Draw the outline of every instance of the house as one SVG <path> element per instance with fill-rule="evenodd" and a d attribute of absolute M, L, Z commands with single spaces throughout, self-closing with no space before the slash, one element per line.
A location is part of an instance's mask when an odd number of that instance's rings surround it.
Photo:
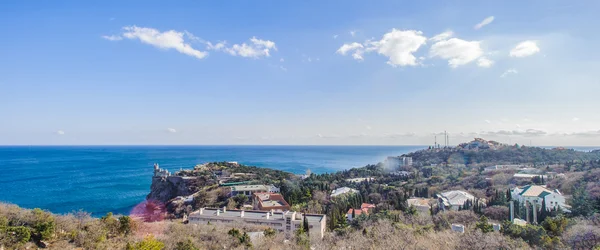
<path fill-rule="evenodd" d="M 262 192 L 279 193 L 280 189 L 272 185 L 237 185 L 235 186 L 231 186 L 231 190 L 230 195 L 233 196 L 240 194 L 243 194 L 247 196 L 252 196 L 253 193 L 258 192 Z"/>
<path fill-rule="evenodd" d="M 362 203 L 361 205 L 361 209 L 365 209 L 369 210 L 374 208 L 377 207 L 373 204 L 366 203 Z"/>
<path fill-rule="evenodd" d="M 338 188 L 332 191 L 331 196 L 331 197 L 335 197 L 341 195 L 351 193 L 360 193 L 356 190 L 348 187 L 340 187 L 342 188 Z"/>
<path fill-rule="evenodd" d="M 372 181 L 376 178 L 368 177 L 366 178 L 358 178 L 346 179 L 347 182 L 359 183 L 361 182 L 368 181 Z"/>
<path fill-rule="evenodd" d="M 545 205 L 548 210 L 557 209 L 560 207 L 563 211 L 570 212 L 570 206 L 566 204 L 564 196 L 556 189 L 552 191 L 548 189 L 543 186 L 535 185 L 526 185 L 528 186 L 514 188 L 511 193 L 511 196 L 513 200 L 523 203 L 526 201 L 537 206 L 541 208 L 544 199 L 546 203 Z"/>
<path fill-rule="evenodd" d="M 429 213 L 432 204 L 435 204 L 435 200 L 434 199 L 426 198 L 411 198 L 407 200 L 408 206 L 412 206 L 416 208 L 417 210 L 418 211 L 424 213 Z"/>
<path fill-rule="evenodd" d="M 290 210 L 290 206 L 285 200 L 281 194 L 275 193 L 262 192 L 260 193 L 254 193 L 252 197 L 253 208 L 254 210 L 269 211 L 273 210 L 276 211 L 286 211 Z"/>
<path fill-rule="evenodd" d="M 388 167 L 393 168 L 403 167 L 408 166 L 412 166 L 413 162 L 413 161 L 412 157 L 400 156 L 389 156 L 388 158 L 387 156 L 385 163 Z"/>
<path fill-rule="evenodd" d="M 464 191 L 454 190 L 435 195 L 438 197 L 439 207 L 444 210 L 447 209 L 457 211 L 468 200 L 475 201 L 475 197 Z"/>
<path fill-rule="evenodd" d="M 290 211 L 280 212 L 270 211 L 270 212 L 250 210 L 228 210 L 225 208 L 203 208 L 193 212 L 187 217 L 190 224 L 223 224 L 228 225 L 245 224 L 269 227 L 287 234 L 293 234 L 297 229 L 301 228 L 305 217 L 309 226 L 309 231 L 311 235 L 318 235 L 323 237 L 326 229 L 326 215 L 322 214 L 303 214 Z"/>
<path fill-rule="evenodd" d="M 529 166 L 527 165 L 512 164 L 510 165 L 497 165 L 486 167 L 483 172 L 487 172 L 499 170 L 516 170 L 526 168 Z"/>
<path fill-rule="evenodd" d="M 366 209 L 356 209 L 350 208 L 347 213 L 346 217 L 348 221 L 352 221 L 354 218 L 358 217 L 363 214 L 366 215 L 368 215 L 368 210 Z"/>
<path fill-rule="evenodd" d="M 396 172 L 392 172 L 389 174 L 397 176 L 406 177 L 410 176 L 414 173 L 407 171 L 394 171 Z"/>
<path fill-rule="evenodd" d="M 367 203 L 362 203 L 360 209 L 356 209 L 350 208 L 348 211 L 346 216 L 348 221 L 352 221 L 355 218 L 363 214 L 366 215 L 368 215 L 370 210 L 376 207 L 375 205 Z"/>

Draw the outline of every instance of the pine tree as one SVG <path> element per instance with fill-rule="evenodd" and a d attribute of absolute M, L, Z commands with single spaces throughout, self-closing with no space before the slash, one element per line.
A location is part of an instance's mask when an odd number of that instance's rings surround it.
<path fill-rule="evenodd" d="M 303 222 L 303 226 L 304 230 L 308 236 L 310 234 L 309 231 L 309 226 L 306 214 L 304 214 L 303 219 L 304 219 Z"/>

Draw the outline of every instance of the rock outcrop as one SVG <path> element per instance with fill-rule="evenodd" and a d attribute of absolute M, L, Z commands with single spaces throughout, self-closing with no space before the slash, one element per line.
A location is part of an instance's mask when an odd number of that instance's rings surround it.
<path fill-rule="evenodd" d="M 146 198 L 149 200 L 156 200 L 165 203 L 170 200 L 179 196 L 188 196 L 198 191 L 198 187 L 196 184 L 196 178 L 194 177 L 169 176 L 165 177 L 158 177 L 156 176 L 152 178 L 151 191 Z"/>

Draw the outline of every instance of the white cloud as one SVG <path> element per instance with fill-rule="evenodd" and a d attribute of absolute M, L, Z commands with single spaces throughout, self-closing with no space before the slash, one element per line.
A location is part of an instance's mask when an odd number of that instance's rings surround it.
<path fill-rule="evenodd" d="M 580 132 L 568 133 L 562 134 L 565 136 L 569 136 L 586 137 L 599 137 L 600 135 L 600 130 L 596 130 L 598 131 L 586 131 Z"/>
<path fill-rule="evenodd" d="M 528 129 L 526 130 L 504 130 L 492 131 L 482 132 L 479 134 L 486 136 L 508 136 L 512 135 L 517 136 L 531 137 L 536 136 L 543 136 L 549 134 L 545 131 L 536 129 Z"/>
<path fill-rule="evenodd" d="M 271 50 L 277 51 L 277 47 L 276 47 L 275 43 L 269 40 L 262 40 L 255 37 L 252 37 L 249 44 L 244 43 L 240 44 L 235 44 L 229 48 L 223 48 L 223 50 L 231 55 L 252 58 L 269 57 Z"/>
<path fill-rule="evenodd" d="M 430 49 L 430 57 L 439 57 L 448 60 L 449 65 L 454 68 L 471 62 L 477 59 L 483 55 L 483 51 L 481 48 L 479 41 L 468 41 L 456 38 L 451 38 L 451 39 L 439 41 L 432 45 Z"/>
<path fill-rule="evenodd" d="M 349 32 L 352 37 L 354 37 L 356 35 L 356 31 L 354 30 L 353 30 Z"/>
<path fill-rule="evenodd" d="M 491 124 L 491 121 L 486 119 L 487 120 L 484 120 L 486 123 Z"/>
<path fill-rule="evenodd" d="M 103 38 L 110 41 L 119 41 L 123 39 L 121 36 L 116 35 L 112 35 L 108 36 L 105 35 L 101 37 Z"/>
<path fill-rule="evenodd" d="M 355 42 L 352 43 L 343 45 L 335 52 L 342 55 L 346 55 L 346 54 L 351 51 L 355 51 L 352 55 L 354 59 L 361 61 L 365 58 L 361 57 L 364 52 L 363 48 L 365 47 L 362 44 Z"/>
<path fill-rule="evenodd" d="M 513 57 L 525 57 L 530 56 L 539 52 L 540 52 L 540 49 L 537 45 L 537 41 L 528 40 L 520 43 L 514 48 L 510 51 L 510 56 Z"/>
<path fill-rule="evenodd" d="M 171 133 L 175 133 L 178 131 L 176 129 L 172 128 L 167 128 L 167 132 Z"/>
<path fill-rule="evenodd" d="M 512 74 L 516 74 L 519 72 L 516 69 L 512 68 L 507 70 L 499 77 L 505 78 L 503 77 L 505 77 Z"/>
<path fill-rule="evenodd" d="M 218 42 L 215 44 L 212 43 L 207 41 L 205 43 L 207 47 L 205 47 L 209 50 L 221 50 L 225 48 L 226 44 L 226 41 Z"/>
<path fill-rule="evenodd" d="M 209 53 L 194 49 L 190 44 L 185 42 L 184 37 L 184 32 L 180 32 L 172 30 L 161 32 L 157 29 L 133 26 L 128 26 L 123 28 L 124 32 L 123 37 L 130 39 L 138 39 L 142 42 L 161 49 L 174 49 L 181 53 L 201 59 L 206 57 Z"/>
<path fill-rule="evenodd" d="M 284 71 L 287 71 L 287 68 L 283 67 L 284 66 L 279 66 L 280 69 Z"/>
<path fill-rule="evenodd" d="M 334 36 L 333 34 L 333 39 L 337 39 L 338 35 L 336 33 Z"/>
<path fill-rule="evenodd" d="M 366 128 L 364 129 L 371 130 L 372 130 L 372 127 L 368 125 L 364 127 Z"/>
<path fill-rule="evenodd" d="M 477 30 L 493 22 L 495 18 L 493 17 L 495 16 L 490 16 L 486 18 L 479 23 L 474 26 L 474 29 Z"/>
<path fill-rule="evenodd" d="M 580 120 L 578 117 L 575 117 L 571 119 L 573 120 L 571 121 L 576 122 Z"/>
<path fill-rule="evenodd" d="M 495 62 L 485 57 L 480 57 L 477 62 L 477 65 L 480 67 L 487 68 L 491 67 L 494 63 Z"/>
<path fill-rule="evenodd" d="M 354 43 L 346 44 L 343 45 L 335 52 L 342 55 L 346 55 L 347 53 L 347 52 L 355 50 L 364 48 L 365 47 L 361 44 L 356 42 L 352 42 Z"/>
<path fill-rule="evenodd" d="M 444 32 L 439 34 L 434 36 L 434 37 L 429 38 L 429 40 L 436 42 L 449 39 L 449 38 L 453 36 L 453 32 L 451 31 L 446 31 Z"/>
<path fill-rule="evenodd" d="M 427 42 L 427 38 L 423 36 L 421 31 L 409 30 L 399 30 L 393 29 L 393 30 L 383 35 L 381 40 L 373 42 L 368 41 L 366 51 L 376 51 L 380 54 L 389 58 L 387 64 L 394 66 L 413 66 L 417 65 L 417 58 L 412 54 Z"/>
<path fill-rule="evenodd" d="M 57 133 L 55 134 L 59 135 L 63 135 L 66 133 L 62 130 L 59 130 L 55 132 Z"/>

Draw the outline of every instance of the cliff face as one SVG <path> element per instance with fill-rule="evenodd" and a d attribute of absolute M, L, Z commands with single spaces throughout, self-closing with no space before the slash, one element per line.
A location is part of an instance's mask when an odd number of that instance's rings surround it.
<path fill-rule="evenodd" d="M 169 176 L 167 177 L 152 177 L 151 192 L 147 195 L 146 199 L 151 200 L 157 200 L 165 203 L 170 200 L 178 196 L 187 196 L 192 194 L 197 191 L 196 179 L 192 177 Z"/>

